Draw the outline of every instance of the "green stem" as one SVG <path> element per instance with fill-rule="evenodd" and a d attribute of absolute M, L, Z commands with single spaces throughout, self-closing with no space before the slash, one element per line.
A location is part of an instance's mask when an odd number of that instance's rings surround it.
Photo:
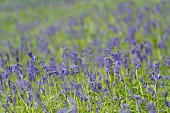
<path fill-rule="evenodd" d="M 136 75 L 138 83 L 139 83 L 140 91 L 143 97 L 143 95 L 144 95 L 142 86 L 140 80 L 140 78 L 138 74 L 138 69 L 136 69 Z"/>
<path fill-rule="evenodd" d="M 122 70 L 122 74 L 124 82 L 123 83 L 125 91 L 126 99 L 126 103 L 130 102 L 128 100 L 128 95 L 126 86 L 125 81 L 126 81 L 125 79 L 125 75 Z"/>

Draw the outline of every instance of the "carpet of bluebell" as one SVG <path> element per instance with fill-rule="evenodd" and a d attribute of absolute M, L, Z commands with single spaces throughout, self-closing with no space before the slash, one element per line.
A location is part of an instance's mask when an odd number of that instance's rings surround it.
<path fill-rule="evenodd" d="M 169 113 L 170 111 L 170 1 L 166 0 L 113 0 L 24 0 L 2 0 L 0 6 L 0 113 Z"/>

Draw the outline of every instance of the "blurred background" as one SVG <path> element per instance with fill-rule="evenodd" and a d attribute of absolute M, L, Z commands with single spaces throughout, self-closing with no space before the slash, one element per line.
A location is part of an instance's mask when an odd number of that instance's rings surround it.
<path fill-rule="evenodd" d="M 112 40 L 112 37 L 120 37 L 120 42 L 125 46 L 121 46 L 122 49 L 126 49 L 126 44 L 124 44 L 124 41 L 128 34 L 134 29 L 139 32 L 134 32 L 137 36 L 136 39 L 139 43 L 146 39 L 154 42 L 156 46 L 159 41 L 161 35 L 164 35 L 168 25 L 161 23 L 169 23 L 169 17 L 168 13 L 170 5 L 168 1 L 150 0 L 151 1 L 145 0 L 0 0 L 0 43 L 1 47 L 0 52 L 7 51 L 16 48 L 19 50 L 26 49 L 22 51 L 27 52 L 33 50 L 38 50 L 40 55 L 42 53 L 46 54 L 50 52 L 54 55 L 56 55 L 56 51 L 62 52 L 62 47 L 66 45 L 72 48 L 79 47 L 80 51 L 81 50 L 90 43 L 98 41 L 102 41 L 102 47 L 106 47 L 108 43 Z M 150 37 L 157 37 L 155 38 L 148 38 Z"/>
<path fill-rule="evenodd" d="M 57 20 L 62 20 L 63 18 L 67 19 L 68 17 L 72 17 L 76 18 L 76 16 L 79 16 L 86 12 L 89 13 L 96 15 L 96 10 L 99 12 L 104 11 L 104 10 L 109 12 L 106 13 L 110 14 L 108 13 L 118 8 L 118 4 L 123 3 L 128 1 L 133 2 L 132 8 L 137 6 L 142 7 L 145 5 L 150 6 L 150 5 L 154 6 L 156 4 L 160 2 L 160 0 L 149 0 L 151 1 L 143 0 L 94 0 L 0 0 L 0 21 L 1 29 L 0 27 L 1 32 L 4 31 L 8 31 L 13 32 L 18 24 L 24 24 L 22 23 L 28 24 L 39 23 L 43 23 L 42 29 L 43 28 L 47 27 L 46 25 L 52 24 L 56 23 Z"/>

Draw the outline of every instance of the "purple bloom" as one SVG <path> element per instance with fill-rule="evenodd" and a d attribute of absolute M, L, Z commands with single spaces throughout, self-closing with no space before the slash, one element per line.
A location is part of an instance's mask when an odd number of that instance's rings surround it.
<path fill-rule="evenodd" d="M 143 20 L 144 15 L 142 13 L 138 13 L 138 18 L 140 24 Z"/>
<path fill-rule="evenodd" d="M 164 65 L 166 65 L 170 67 L 170 58 L 167 59 L 169 60 L 164 60 L 163 66 Z"/>
<path fill-rule="evenodd" d="M 81 95 L 80 98 L 81 101 L 87 101 L 87 97 L 85 95 Z"/>
<path fill-rule="evenodd" d="M 113 69 L 114 73 L 118 76 L 119 76 L 119 67 L 115 66 Z"/>
<path fill-rule="evenodd" d="M 32 52 L 28 52 L 28 55 L 31 59 L 33 56 Z"/>
<path fill-rule="evenodd" d="M 46 35 L 49 36 L 55 36 L 56 32 L 56 28 L 53 26 L 51 26 L 47 28 L 46 31 Z"/>
<path fill-rule="evenodd" d="M 126 69 L 128 67 L 130 63 L 130 59 L 128 54 L 124 54 L 123 61 L 123 65 Z"/>
<path fill-rule="evenodd" d="M 150 110 L 149 113 L 157 113 L 157 111 L 155 110 Z"/>
<path fill-rule="evenodd" d="M 5 63 L 4 65 L 4 59 L 2 55 L 0 55 L 0 68 L 1 66 L 3 70 L 4 68 Z"/>
<path fill-rule="evenodd" d="M 164 97 L 165 99 L 168 95 L 168 92 L 166 91 L 165 90 Z"/>
<path fill-rule="evenodd" d="M 168 102 L 165 98 L 164 103 L 168 108 L 170 108 L 170 102 Z"/>
<path fill-rule="evenodd" d="M 70 110 L 70 108 L 66 107 L 67 108 L 62 108 L 60 112 L 57 108 L 56 113 L 68 113 Z"/>
<path fill-rule="evenodd" d="M 51 74 L 57 75 L 60 73 L 56 71 L 53 71 L 49 73 L 49 75 L 53 75 Z"/>
<path fill-rule="evenodd" d="M 108 26 L 110 30 L 111 31 L 117 33 L 118 31 L 116 27 L 110 24 L 108 24 Z"/>
<path fill-rule="evenodd" d="M 110 89 L 110 84 L 109 80 L 105 80 L 105 82 L 108 88 Z"/>
<path fill-rule="evenodd" d="M 143 100 L 144 99 L 140 98 L 137 103 L 140 105 L 143 101 Z"/>
<path fill-rule="evenodd" d="M 99 91 L 103 89 L 102 88 L 101 83 L 99 83 L 98 82 L 97 87 Z"/>
<path fill-rule="evenodd" d="M 71 98 L 70 96 L 69 101 L 71 105 L 76 105 L 76 103 L 74 99 L 75 98 Z"/>
<path fill-rule="evenodd" d="M 107 88 L 106 87 L 103 91 L 107 96 L 108 94 L 109 93 Z"/>
<path fill-rule="evenodd" d="M 161 39 L 158 43 L 158 47 L 162 50 L 167 50 L 167 46 L 164 40 L 161 38 Z"/>
<path fill-rule="evenodd" d="M 154 13 L 160 13 L 161 9 L 159 4 L 157 4 L 154 8 Z"/>
<path fill-rule="evenodd" d="M 109 75 L 111 67 L 113 63 L 111 59 L 107 57 L 105 58 L 106 66 L 106 73 Z"/>
<path fill-rule="evenodd" d="M 19 57 L 17 56 L 16 55 L 15 59 L 18 64 L 19 62 Z"/>
<path fill-rule="evenodd" d="M 32 101 L 32 97 L 29 93 L 27 100 L 27 104 L 29 105 Z"/>
<path fill-rule="evenodd" d="M 151 59 L 148 63 L 148 67 L 150 70 L 153 66 L 152 60 Z"/>
<path fill-rule="evenodd" d="M 153 102 L 149 102 L 151 103 L 147 103 L 146 108 L 148 111 L 152 110 L 156 107 L 155 106 Z"/>
<path fill-rule="evenodd" d="M 68 53 L 64 51 L 62 54 L 62 58 L 65 59 L 66 59 L 66 58 L 68 55 Z"/>
<path fill-rule="evenodd" d="M 145 54 L 148 55 L 148 53 L 151 57 L 152 56 L 152 52 L 151 43 L 150 42 L 146 42 L 145 50 Z"/>
<path fill-rule="evenodd" d="M 120 43 L 120 38 L 118 37 L 114 38 L 110 38 L 108 41 L 107 47 L 110 51 L 111 50 L 115 47 L 119 47 Z"/>
<path fill-rule="evenodd" d="M 142 97 L 139 95 L 136 95 L 132 96 L 136 99 L 138 99 Z"/>
<path fill-rule="evenodd" d="M 73 27 L 78 25 L 78 21 L 72 18 L 70 18 L 68 22 L 68 26 Z"/>
<path fill-rule="evenodd" d="M 28 52 L 28 55 L 32 60 L 34 62 L 39 59 L 35 57 L 32 52 Z"/>
<path fill-rule="evenodd" d="M 61 75 L 67 76 L 69 74 L 69 70 L 65 68 L 63 69 L 61 69 L 59 73 Z"/>
<path fill-rule="evenodd" d="M 155 77 L 156 81 L 160 80 L 162 77 L 160 74 L 157 74 Z"/>
<path fill-rule="evenodd" d="M 119 113 L 130 113 L 132 112 L 128 109 L 124 110 L 120 110 L 122 111 Z"/>
<path fill-rule="evenodd" d="M 5 61 L 8 62 L 10 59 L 9 55 L 10 54 L 6 53 L 6 57 L 7 57 Z"/>
<path fill-rule="evenodd" d="M 139 58 L 134 58 L 134 65 L 135 69 L 137 69 L 141 67 L 140 60 Z"/>
<path fill-rule="evenodd" d="M 98 62 L 99 67 L 102 67 L 100 68 L 104 67 L 104 59 L 101 57 L 97 57 L 96 59 Z"/>
<path fill-rule="evenodd" d="M 109 54 L 110 56 L 110 50 L 109 49 L 105 49 L 104 52 L 105 52 L 105 56 L 107 59 Z"/>
<path fill-rule="evenodd" d="M 132 43 L 135 37 L 135 33 L 136 31 L 134 27 L 129 27 L 128 30 L 128 35 L 125 39 L 125 42 Z"/>
<path fill-rule="evenodd" d="M 43 66 L 41 67 L 45 66 L 44 61 L 42 60 L 39 62 L 40 66 Z"/>
<path fill-rule="evenodd" d="M 150 23 L 151 22 L 147 21 L 144 27 L 145 33 L 145 35 L 149 35 L 147 34 L 151 33 Z"/>

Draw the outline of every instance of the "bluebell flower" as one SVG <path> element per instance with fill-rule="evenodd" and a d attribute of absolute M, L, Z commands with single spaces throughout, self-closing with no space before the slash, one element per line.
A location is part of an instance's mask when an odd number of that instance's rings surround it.
<path fill-rule="evenodd" d="M 56 32 L 56 30 L 57 30 L 55 26 L 51 26 L 47 28 L 46 31 L 46 35 L 49 36 L 55 36 Z"/>
<path fill-rule="evenodd" d="M 162 37 L 158 43 L 158 47 L 162 50 L 165 50 L 166 52 L 167 48 L 167 44 L 165 42 L 163 38 Z"/>
<path fill-rule="evenodd" d="M 109 76 L 110 72 L 110 70 L 113 64 L 113 62 L 110 58 L 106 57 L 105 56 L 106 68 L 106 72 Z"/>
<path fill-rule="evenodd" d="M 137 15 L 139 23 L 141 23 L 143 21 L 144 15 L 143 13 L 138 13 L 138 15 Z"/>
<path fill-rule="evenodd" d="M 110 30 L 111 31 L 117 33 L 118 31 L 116 27 L 110 24 L 108 24 L 108 26 Z"/>
<path fill-rule="evenodd" d="M 68 107 L 64 108 L 63 108 L 60 110 L 59 111 L 57 108 L 56 113 L 66 113 L 70 111 L 70 108 Z"/>
<path fill-rule="evenodd" d="M 137 69 L 141 67 L 140 59 L 138 58 L 134 58 L 134 65 L 135 69 Z"/>
<path fill-rule="evenodd" d="M 165 99 L 168 95 L 168 92 L 166 90 L 164 93 L 164 97 Z"/>
<path fill-rule="evenodd" d="M 168 102 L 165 98 L 164 101 L 165 106 L 168 106 L 166 107 L 170 108 L 170 102 Z"/>
<path fill-rule="evenodd" d="M 150 111 L 155 109 L 155 106 L 153 102 L 148 103 L 146 104 L 146 108 L 149 112 Z"/>

